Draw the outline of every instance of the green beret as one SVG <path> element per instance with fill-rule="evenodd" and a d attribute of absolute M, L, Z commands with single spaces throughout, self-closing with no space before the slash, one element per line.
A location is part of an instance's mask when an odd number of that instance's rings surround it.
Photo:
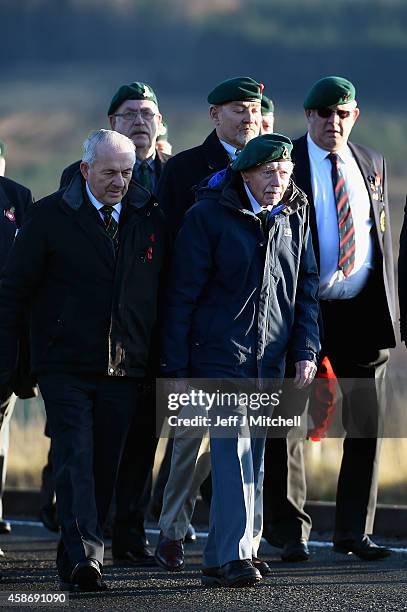
<path fill-rule="evenodd" d="M 159 141 L 167 141 L 168 139 L 168 128 L 167 124 L 163 119 L 162 122 L 159 128 L 159 132 L 156 140 Z"/>
<path fill-rule="evenodd" d="M 149 85 L 142 82 L 134 82 L 128 85 L 122 85 L 118 90 L 113 97 L 108 110 L 108 116 L 113 115 L 120 105 L 127 100 L 149 100 L 154 102 L 158 106 L 157 98 L 155 93 Z"/>
<path fill-rule="evenodd" d="M 262 95 L 261 106 L 261 114 L 263 115 L 271 113 L 274 113 L 274 105 L 273 101 L 264 94 Z"/>
<path fill-rule="evenodd" d="M 1 140 L 0 141 L 0 157 L 5 157 L 6 147 L 5 143 Z"/>
<path fill-rule="evenodd" d="M 317 109 L 335 105 L 344 104 L 355 100 L 355 88 L 353 84 L 345 78 L 334 76 L 330 76 L 317 81 L 312 87 L 305 98 L 304 105 L 304 109 Z"/>
<path fill-rule="evenodd" d="M 266 134 L 256 137 L 249 141 L 231 165 L 231 168 L 236 171 L 246 170 L 265 163 L 275 161 L 286 161 L 291 160 L 291 153 L 293 146 L 291 140 L 287 137 L 277 133 Z"/>
<path fill-rule="evenodd" d="M 207 100 L 209 104 L 220 105 L 234 101 L 261 100 L 262 98 L 263 84 L 256 81 L 249 77 L 236 77 L 222 82 L 213 89 L 209 94 Z"/>

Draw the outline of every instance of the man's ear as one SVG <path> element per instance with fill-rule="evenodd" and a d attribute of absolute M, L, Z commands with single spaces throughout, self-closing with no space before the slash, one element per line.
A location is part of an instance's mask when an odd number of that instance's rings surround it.
<path fill-rule="evenodd" d="M 109 115 L 109 122 L 112 130 L 115 130 L 116 118 L 114 115 Z"/>
<path fill-rule="evenodd" d="M 88 178 L 89 172 L 89 164 L 86 162 L 81 161 L 80 166 L 80 170 L 85 180 L 89 179 Z"/>
<path fill-rule="evenodd" d="M 246 171 L 241 171 L 241 175 L 243 180 L 245 183 L 249 183 L 250 174 Z"/>
<path fill-rule="evenodd" d="M 220 106 L 216 105 L 211 105 L 209 108 L 209 113 L 212 120 L 216 128 L 220 123 L 220 116 L 219 118 L 220 110 Z"/>

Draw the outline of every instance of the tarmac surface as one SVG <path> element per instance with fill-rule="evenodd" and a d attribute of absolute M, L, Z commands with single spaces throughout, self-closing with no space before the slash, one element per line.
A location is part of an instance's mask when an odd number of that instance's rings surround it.
<path fill-rule="evenodd" d="M 69 594 L 69 604 L 55 606 L 31 603 L 23 606 L 20 602 L 10 605 L 7 600 L 10 593 L 43 594 L 59 594 L 60 590 L 54 564 L 57 536 L 35 522 L 14 521 L 12 535 L 0 536 L 0 546 L 6 554 L 0 561 L 0 608 L 7 610 L 47 610 L 51 609 L 94 610 L 123 610 L 168 612 L 173 611 L 294 611 L 328 612 L 333 611 L 390 611 L 407 610 L 407 540 L 374 540 L 379 543 L 385 543 L 393 548 L 393 553 L 389 558 L 376 562 L 363 562 L 351 555 L 345 556 L 333 553 L 327 536 L 318 536 L 310 545 L 311 558 L 308 562 L 288 564 L 281 562 L 278 549 L 271 547 L 263 541 L 260 556 L 269 562 L 273 573 L 255 587 L 236 589 L 202 587 L 200 581 L 201 552 L 205 542 L 205 534 L 201 532 L 196 543 L 186 545 L 186 567 L 183 572 L 171 574 L 158 567 L 148 568 L 133 568 L 113 565 L 109 541 L 106 548 L 105 577 L 110 589 L 103 593 Z M 153 547 L 157 538 L 156 529 L 149 531 L 149 538 Z"/>

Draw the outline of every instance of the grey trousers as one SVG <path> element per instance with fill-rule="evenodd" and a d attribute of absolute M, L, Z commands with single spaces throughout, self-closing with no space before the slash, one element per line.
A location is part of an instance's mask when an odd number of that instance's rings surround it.
<path fill-rule="evenodd" d="M 17 398 L 13 393 L 9 398 L 7 407 L 5 410 L 4 417 L 0 431 L 0 519 L 3 518 L 3 508 L 2 499 L 5 487 L 9 445 L 9 436 L 10 422 L 14 409 Z"/>

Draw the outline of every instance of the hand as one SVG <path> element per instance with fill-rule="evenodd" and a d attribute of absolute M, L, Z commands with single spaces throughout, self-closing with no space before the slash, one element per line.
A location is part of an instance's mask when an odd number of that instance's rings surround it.
<path fill-rule="evenodd" d="M 317 370 L 316 364 L 313 361 L 303 360 L 295 363 L 296 373 L 294 380 L 294 386 L 298 389 L 300 389 L 310 385 L 314 378 Z"/>

